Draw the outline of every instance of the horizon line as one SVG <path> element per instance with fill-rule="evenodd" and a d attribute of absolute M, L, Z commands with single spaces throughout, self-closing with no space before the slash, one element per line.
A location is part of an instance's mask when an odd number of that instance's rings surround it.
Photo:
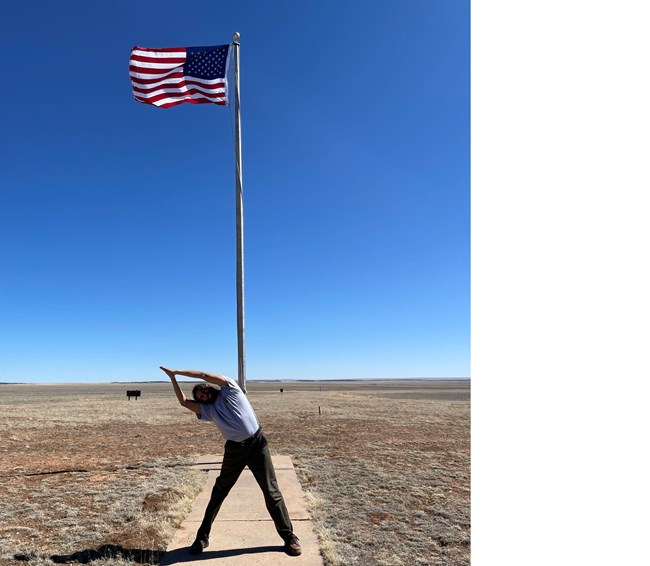
<path fill-rule="evenodd" d="M 471 380 L 471 376 L 466 376 L 462 377 L 395 377 L 387 378 L 383 377 L 371 378 L 310 378 L 258 379 L 247 379 L 246 383 L 301 382 L 340 382 L 363 381 L 372 381 L 423 380 Z M 0 381 L 0 385 L 19 385 L 42 384 L 54 385 L 55 384 L 63 385 L 70 384 L 122 384 L 145 383 L 169 383 L 169 380 L 159 379 L 157 380 L 133 380 L 117 381 L 113 380 L 101 381 Z M 179 383 L 195 383 L 197 380 L 178 380 Z"/>

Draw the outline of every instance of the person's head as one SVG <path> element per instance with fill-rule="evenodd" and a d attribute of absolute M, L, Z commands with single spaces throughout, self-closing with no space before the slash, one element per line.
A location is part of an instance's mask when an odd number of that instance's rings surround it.
<path fill-rule="evenodd" d="M 200 403 L 213 403 L 217 398 L 219 394 L 219 390 L 211 385 L 206 383 L 202 383 L 194 386 L 192 391 L 192 395 L 194 400 Z"/>

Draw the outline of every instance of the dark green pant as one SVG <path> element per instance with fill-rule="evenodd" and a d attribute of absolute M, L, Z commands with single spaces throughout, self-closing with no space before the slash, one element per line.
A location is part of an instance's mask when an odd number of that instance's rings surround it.
<path fill-rule="evenodd" d="M 236 482 L 244 468 L 248 465 L 263 493 L 267 509 L 273 520 L 278 533 L 284 540 L 293 533 L 292 526 L 284 500 L 278 486 L 266 438 L 260 429 L 256 435 L 243 442 L 226 441 L 222 468 L 213 488 L 210 500 L 206 509 L 202 523 L 197 532 L 197 540 L 208 537 L 213 523 L 224 500 Z"/>

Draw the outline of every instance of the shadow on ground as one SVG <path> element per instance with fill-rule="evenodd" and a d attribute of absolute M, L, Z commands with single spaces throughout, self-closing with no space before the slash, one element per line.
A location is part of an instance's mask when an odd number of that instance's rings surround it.
<path fill-rule="evenodd" d="M 161 564 L 168 565 L 191 561 L 212 560 L 234 556 L 272 552 L 284 552 L 284 546 L 257 546 L 259 547 L 238 548 L 234 549 L 209 551 L 205 550 L 199 555 L 189 555 L 189 548 L 181 548 L 170 551 L 164 554 L 162 558 Z"/>
<path fill-rule="evenodd" d="M 212 551 L 208 550 L 198 555 L 191 555 L 188 547 L 176 549 L 168 552 L 145 549 L 130 549 L 114 545 L 104 545 L 96 549 L 87 549 L 64 555 L 53 555 L 49 557 L 54 563 L 63 564 L 77 563 L 86 564 L 96 560 L 122 558 L 141 564 L 153 565 L 158 564 L 169 565 L 193 561 L 212 560 L 234 556 L 267 553 L 284 552 L 284 546 L 263 546 Z M 16 554 L 13 560 L 27 562 L 38 559 L 36 555 Z"/>
<path fill-rule="evenodd" d="M 143 549 L 129 549 L 114 545 L 104 545 L 96 549 L 87 549 L 70 554 L 62 555 L 51 555 L 49 559 L 56 563 L 79 563 L 86 564 L 95 560 L 110 558 L 124 558 L 142 564 L 157 564 L 164 552 L 155 550 Z M 20 561 L 29 561 L 37 557 L 23 554 L 14 555 L 14 559 Z"/>

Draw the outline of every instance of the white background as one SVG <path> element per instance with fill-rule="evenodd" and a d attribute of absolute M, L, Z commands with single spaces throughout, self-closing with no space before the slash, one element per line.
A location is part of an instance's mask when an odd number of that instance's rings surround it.
<path fill-rule="evenodd" d="M 650 211 L 648 200 L 650 155 L 648 7 L 642 2 L 472 2 L 472 565 L 648 564 L 648 402 Z"/>

